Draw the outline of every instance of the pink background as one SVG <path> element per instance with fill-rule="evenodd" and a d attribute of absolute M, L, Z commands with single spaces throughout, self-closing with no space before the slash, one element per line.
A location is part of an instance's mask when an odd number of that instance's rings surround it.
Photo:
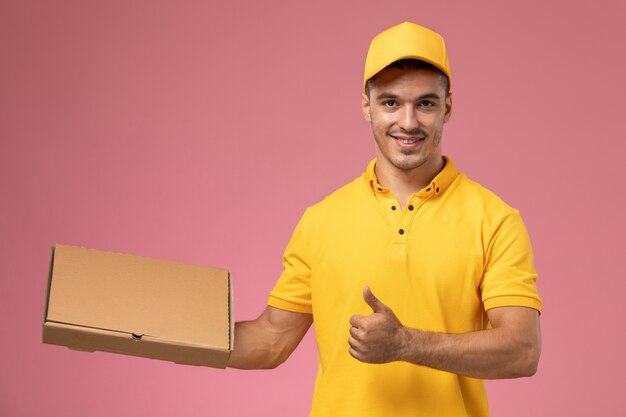
<path fill-rule="evenodd" d="M 346 1 L 291 2 L 117 1 L 0 1 L 0 318 L 0 416 L 270 416 L 304 416 L 308 411 L 316 365 L 316 352 L 311 332 L 287 363 L 274 371 L 226 371 L 103 353 L 82 353 L 40 343 L 49 255 L 55 242 L 230 268 L 234 277 L 236 319 L 254 318 L 264 307 L 267 295 L 281 270 L 281 254 L 299 217 L 307 207 L 360 174 L 373 154 L 373 139 L 359 108 L 362 68 L 369 39 L 381 30 L 408 19 L 442 32 L 448 41 L 454 77 L 454 112 L 444 134 L 444 149 L 461 169 L 520 209 L 533 239 L 543 301 L 543 353 L 538 374 L 530 379 L 488 382 L 493 416 L 618 416 L 625 412 L 626 398 L 622 392 L 624 360 L 624 181 L 625 8 L 621 0 L 496 2 Z"/>

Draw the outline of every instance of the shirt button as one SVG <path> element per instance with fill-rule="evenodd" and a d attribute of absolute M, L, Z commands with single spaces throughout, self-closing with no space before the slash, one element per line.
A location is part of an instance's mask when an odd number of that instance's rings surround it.
<path fill-rule="evenodd" d="M 399 234 L 402 235 L 404 234 L 404 230 L 403 229 L 399 229 Z"/>
<path fill-rule="evenodd" d="M 414 210 L 414 206 L 413 205 L 409 205 L 408 208 L 410 211 Z"/>
<path fill-rule="evenodd" d="M 392 211 L 393 210 L 396 210 L 396 206 L 394 205 L 395 206 L 391 206 Z"/>

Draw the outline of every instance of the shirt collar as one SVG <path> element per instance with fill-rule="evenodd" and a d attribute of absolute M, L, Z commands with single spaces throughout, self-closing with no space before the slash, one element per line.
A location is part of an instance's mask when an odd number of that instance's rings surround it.
<path fill-rule="evenodd" d="M 417 193 L 418 196 L 423 197 L 442 194 L 452 183 L 459 173 L 456 167 L 452 161 L 448 156 L 443 156 L 445 163 L 444 168 L 435 176 L 431 182 Z M 362 174 L 368 188 L 375 194 L 385 194 L 391 192 L 388 188 L 383 186 L 378 183 L 375 172 L 376 159 L 373 159 L 368 165 L 366 171 Z"/>

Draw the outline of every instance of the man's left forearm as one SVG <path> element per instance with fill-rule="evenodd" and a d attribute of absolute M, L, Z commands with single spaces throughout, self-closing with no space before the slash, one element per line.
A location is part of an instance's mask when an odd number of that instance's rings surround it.
<path fill-rule="evenodd" d="M 369 287 L 365 287 L 363 296 L 365 301 L 372 309 L 372 314 L 365 316 L 352 316 L 350 320 L 349 352 L 354 358 L 367 363 L 384 363 L 394 361 L 405 361 L 457 374 L 484 379 L 513 378 L 533 375 L 536 371 L 541 351 L 541 336 L 538 312 L 532 308 L 512 306 L 493 308 L 486 312 L 493 328 L 460 334 L 453 334 L 430 332 L 405 327 L 390 308 L 373 295 Z"/>
<path fill-rule="evenodd" d="M 491 329 L 461 334 L 452 334 L 429 332 L 406 328 L 400 330 L 398 340 L 397 359 L 466 376 L 487 379 L 512 378 L 531 376 L 536 372 L 541 350 L 539 324 L 536 310 L 519 307 L 507 307 L 505 311 L 499 311 L 517 323 L 508 322 L 505 327 L 495 327 Z"/>

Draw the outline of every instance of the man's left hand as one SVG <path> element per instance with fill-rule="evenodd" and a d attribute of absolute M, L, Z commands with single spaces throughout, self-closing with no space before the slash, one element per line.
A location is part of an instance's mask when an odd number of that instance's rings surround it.
<path fill-rule="evenodd" d="M 366 286 L 363 293 L 364 301 L 372 308 L 373 314 L 366 316 L 352 316 L 350 320 L 351 327 L 349 341 L 349 353 L 358 360 L 369 363 L 385 363 L 400 359 L 402 350 L 408 341 L 404 331 L 406 330 L 391 309 L 374 296 L 370 289 Z"/>

